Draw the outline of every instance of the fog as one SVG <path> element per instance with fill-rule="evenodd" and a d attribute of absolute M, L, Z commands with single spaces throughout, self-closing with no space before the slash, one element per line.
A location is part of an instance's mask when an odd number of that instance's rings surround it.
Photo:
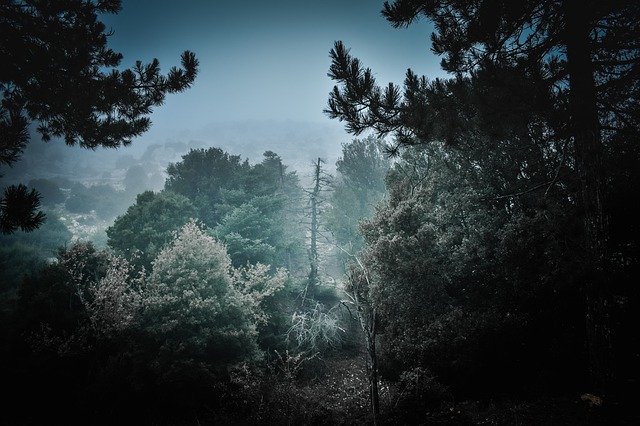
<path fill-rule="evenodd" d="M 31 142 L 18 162 L 4 172 L 3 180 L 8 183 L 26 182 L 36 179 L 61 177 L 87 185 L 106 184 L 122 189 L 126 169 L 135 164 L 143 165 L 149 174 L 144 189 L 158 190 L 163 187 L 166 167 L 194 148 L 218 147 L 252 161 L 259 161 L 266 150 L 274 151 L 305 181 L 311 176 L 311 163 L 319 157 L 326 161 L 327 170 L 331 172 L 344 144 L 353 139 L 339 122 L 328 119 L 324 112 L 329 92 L 334 84 L 327 75 L 330 62 L 328 54 L 335 40 L 347 40 L 355 53 L 374 70 L 379 83 L 402 82 L 407 68 L 419 70 L 432 78 L 446 76 L 439 66 L 439 59 L 429 51 L 428 35 L 432 30 L 431 23 L 421 22 L 407 29 L 392 29 L 369 1 L 332 1 L 316 3 L 289 1 L 264 2 L 198 1 L 187 2 L 139 0 L 123 2 L 121 13 L 100 15 L 107 27 L 109 47 L 124 55 L 122 67 L 130 67 L 138 60 L 145 62 L 158 58 L 163 71 L 176 65 L 181 51 L 188 49 L 195 52 L 200 63 L 199 74 L 192 88 L 184 93 L 168 96 L 164 105 L 154 108 L 150 116 L 152 127 L 127 146 L 115 150 L 104 148 L 93 150 L 65 146 L 60 139 L 43 143 L 33 127 Z M 126 202 L 114 212 L 123 213 Z"/>
<path fill-rule="evenodd" d="M 0 372 L 6 390 L 0 424 L 150 424 L 154 425 L 287 424 L 523 424 L 640 424 L 636 398 L 640 376 L 639 293 L 640 187 L 640 10 L 636 1 L 389 0 L 263 1 L 197 0 L 5 0 L 0 3 Z"/>

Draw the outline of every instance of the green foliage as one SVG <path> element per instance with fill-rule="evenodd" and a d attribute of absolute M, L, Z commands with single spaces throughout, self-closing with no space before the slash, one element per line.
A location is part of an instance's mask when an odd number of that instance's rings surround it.
<path fill-rule="evenodd" d="M 118 13 L 120 2 L 73 2 L 66 4 L 45 4 L 37 3 L 26 5 L 12 1 L 2 6 L 3 16 L 7 17 L 2 23 L 2 33 L 9 37 L 2 50 L 7 71 L 2 75 L 2 84 L 12 88 L 3 93 L 2 113 L 11 112 L 22 118 L 25 111 L 30 118 L 41 122 L 38 131 L 45 140 L 55 137 L 63 137 L 68 145 L 78 144 L 90 148 L 101 146 L 115 147 L 130 143 L 131 138 L 147 130 L 150 122 L 147 116 L 154 106 L 162 105 L 166 94 L 183 91 L 193 83 L 197 73 L 197 61 L 191 51 L 182 54 L 182 69 L 172 68 L 166 77 L 160 74 L 158 60 L 145 65 L 140 62 L 131 70 L 121 71 L 117 70 L 123 56 L 108 48 L 105 26 L 98 18 L 99 13 Z M 15 133 L 20 130 L 15 122 L 16 115 L 12 115 L 12 120 L 2 123 Z"/>
<path fill-rule="evenodd" d="M 234 286 L 230 275 L 231 263 L 224 246 L 209 236 L 193 222 L 188 222 L 180 231 L 174 241 L 160 252 L 154 261 L 152 271 L 147 283 L 144 304 L 144 328 L 162 342 L 160 352 L 172 362 L 179 356 L 203 360 L 217 366 L 253 359 L 258 356 L 256 341 L 257 332 L 251 305 L 241 291 Z"/>
<path fill-rule="evenodd" d="M 252 166 L 247 161 L 241 162 L 240 156 L 233 156 L 217 148 L 191 150 L 182 161 L 169 166 L 166 188 L 184 195 L 196 206 L 198 219 L 214 229 L 212 234 L 226 243 L 234 266 L 239 267 L 249 263 L 264 263 L 293 270 L 299 265 L 303 258 L 302 230 L 299 224 L 299 204 L 302 191 L 295 173 L 288 172 L 277 154 L 267 151 L 262 162 Z"/>
<path fill-rule="evenodd" d="M 269 264 L 283 265 L 284 259 L 276 257 L 282 256 L 286 242 L 284 238 L 284 224 L 279 222 L 279 214 L 284 207 L 285 198 L 281 195 L 269 197 L 265 196 L 254 198 L 250 201 L 234 209 L 223 218 L 220 224 L 215 229 L 216 235 L 220 235 L 227 245 L 233 264 L 237 267 L 249 263 L 254 264 L 259 262 Z"/>
<path fill-rule="evenodd" d="M 355 253 L 362 248 L 364 242 L 358 228 L 358 224 L 362 219 L 371 217 L 374 212 L 375 206 L 384 196 L 386 192 L 384 178 L 390 166 L 390 160 L 384 150 L 383 142 L 372 137 L 360 140 L 355 138 L 351 143 L 343 145 L 342 157 L 338 159 L 336 165 L 339 176 L 334 185 L 331 201 L 331 206 L 325 214 L 326 226 L 333 234 L 338 244 L 351 253 Z"/>
<path fill-rule="evenodd" d="M 292 314 L 298 307 L 298 299 L 300 292 L 299 283 L 285 268 L 275 268 L 271 266 L 258 263 L 254 265 L 247 264 L 239 268 L 233 268 L 231 274 L 234 285 L 242 294 L 252 308 L 252 321 L 257 325 L 258 337 L 258 344 L 263 351 L 269 354 L 273 351 L 286 349 L 285 335 L 291 324 L 290 320 Z"/>
<path fill-rule="evenodd" d="M 52 351 L 64 357 L 80 354 L 89 355 L 98 344 L 120 337 L 138 324 L 141 307 L 142 275 L 135 276 L 131 265 L 125 260 L 107 251 L 98 251 L 89 243 L 76 243 L 70 247 L 59 252 L 56 261 L 25 281 L 20 290 L 20 302 L 30 334 L 28 341 L 34 351 Z M 49 306 L 43 306 L 48 300 Z"/>
<path fill-rule="evenodd" d="M 258 263 L 254 265 L 248 265 L 242 268 L 232 270 L 231 274 L 234 287 L 243 295 L 246 302 L 251 306 L 252 316 L 252 321 L 259 326 L 263 326 L 268 324 L 274 316 L 280 314 L 276 308 L 272 303 L 284 289 L 288 278 L 288 272 L 282 268 L 276 270 L 275 273 L 271 273 L 271 268 L 267 265 Z"/>
<path fill-rule="evenodd" d="M 6 297 L 5 292 L 16 290 L 25 275 L 31 274 L 43 267 L 45 262 L 40 251 L 36 248 L 17 241 L 5 244 L 3 240 L 0 249 L 0 297 Z"/>
<path fill-rule="evenodd" d="M 84 330 L 89 323 L 85 302 L 89 300 L 92 285 L 106 275 L 110 259 L 105 252 L 97 251 L 90 243 L 76 243 L 66 249 L 61 249 L 57 257 L 57 261 L 48 265 L 38 273 L 25 279 L 19 290 L 18 314 L 32 350 L 36 352 L 45 351 L 64 355 L 85 351 L 87 347 Z"/>
<path fill-rule="evenodd" d="M 221 214 L 216 208 L 218 204 L 224 204 L 221 191 L 224 189 L 229 190 L 242 190 L 243 175 L 250 169 L 248 162 L 242 162 L 240 156 L 231 155 L 218 148 L 192 150 L 184 156 L 182 161 L 171 165 L 167 169 L 168 177 L 165 184 L 166 189 L 182 195 L 190 199 L 198 209 L 199 213 L 198 218 L 209 226 L 213 226 L 221 220 Z"/>
<path fill-rule="evenodd" d="M 77 183 L 72 186 L 70 194 L 65 203 L 65 207 L 69 212 L 81 214 L 86 214 L 95 211 L 96 215 L 101 219 L 111 219 L 125 210 L 125 207 L 130 198 L 122 191 L 117 190 L 109 184 L 99 184 L 87 187 L 79 183 Z"/>
<path fill-rule="evenodd" d="M 496 391 L 505 386 L 517 389 L 528 380 L 531 386 L 544 386 L 535 380 L 536 374 L 553 374 L 570 378 L 582 371 L 573 354 L 579 347 L 582 334 L 575 329 L 580 325 L 579 304 L 566 304 L 577 296 L 574 285 L 575 275 L 583 253 L 565 250 L 565 246 L 573 246 L 579 234 L 580 224 L 572 213 L 575 208 L 564 190 L 550 191 L 543 201 L 532 194 L 524 194 L 517 197 L 501 197 L 503 185 L 496 177 L 510 173 L 511 163 L 497 161 L 492 152 L 484 149 L 472 164 L 463 161 L 466 155 L 436 147 L 407 150 L 389 175 L 390 195 L 388 204 L 363 226 L 366 241 L 365 264 L 374 278 L 368 291 L 384 330 L 382 357 L 386 372 L 392 376 L 419 367 L 432 371 L 439 382 L 454 387 L 455 392 Z M 532 141 L 531 150 L 515 150 L 525 157 L 537 152 Z M 537 172 L 553 174 L 553 168 L 538 166 Z M 550 321 L 564 326 L 550 330 Z M 545 363 L 546 357 L 552 357 L 556 363 Z M 416 167 L 428 163 L 428 168 Z M 519 175 L 518 184 L 525 180 Z"/>
<path fill-rule="evenodd" d="M 253 196 L 267 196 L 283 190 L 286 186 L 290 191 L 292 185 L 295 186 L 297 180 L 292 173 L 288 173 L 279 156 L 275 153 L 271 151 L 264 152 L 262 162 L 253 166 L 250 172 L 245 178 L 244 186 Z"/>
<path fill-rule="evenodd" d="M 125 214 L 117 218 L 112 226 L 107 229 L 108 243 L 109 247 L 123 254 L 135 264 L 149 269 L 152 261 L 163 247 L 171 241 L 178 230 L 192 218 L 197 216 L 196 210 L 192 204 L 187 198 L 169 191 L 162 191 L 158 193 L 147 191 L 138 195 L 135 204 L 129 208 Z"/>
<path fill-rule="evenodd" d="M 517 201 L 494 208 L 498 213 L 474 223 L 453 239 L 473 242 L 461 254 L 465 256 L 476 253 L 480 265 L 485 264 L 498 278 L 488 273 L 477 281 L 486 287 L 512 275 L 530 284 L 533 276 L 553 282 L 563 296 L 571 293 L 564 285 L 573 278 L 579 281 L 583 292 L 572 297 L 583 299 L 586 312 L 575 302 L 564 313 L 574 314 L 572 323 L 586 321 L 587 335 L 575 331 L 565 338 L 568 346 L 584 336 L 589 360 L 589 374 L 596 387 L 605 388 L 616 380 L 615 345 L 628 339 L 613 337 L 617 332 L 630 337 L 627 327 L 611 320 L 616 314 L 628 318 L 630 307 L 613 301 L 637 297 L 637 292 L 627 284 L 628 276 L 637 272 L 630 255 L 625 266 L 611 260 L 635 245 L 635 226 L 621 214 L 630 194 L 615 188 L 622 182 L 615 177 L 622 167 L 632 182 L 637 175 L 636 158 L 628 149 L 629 142 L 638 140 L 639 62 L 639 10 L 635 1 L 602 3 L 567 0 L 562 2 L 458 1 L 427 2 L 416 0 L 398 0 L 386 3 L 382 14 L 395 26 L 407 26 L 422 16 L 433 21 L 432 50 L 443 57 L 442 68 L 455 74 L 455 79 L 430 81 L 408 69 L 403 85 L 378 86 L 372 71 L 361 64 L 340 41 L 335 43 L 329 75 L 338 83 L 330 94 L 327 112 L 329 116 L 346 122 L 347 131 L 357 134 L 371 128 L 379 135 L 394 134 L 396 147 L 446 143 L 451 148 L 463 148 L 449 162 L 456 172 L 474 167 L 487 172 L 478 176 L 479 181 L 460 182 L 473 190 L 468 195 L 513 200 L 522 197 L 528 200 L 528 207 L 519 211 Z M 423 230 L 429 257 L 439 236 L 439 228 Z M 500 258 L 492 259 L 496 244 L 511 254 L 505 256 L 514 262 L 499 268 Z M 419 203 L 408 202 L 400 212 L 418 224 L 423 219 L 412 211 Z M 396 225 L 410 234 L 420 230 L 415 224 Z M 448 269 L 435 266 L 428 268 L 446 277 L 451 275 Z M 564 278 L 562 270 L 577 263 L 573 276 Z M 632 160 L 610 163 L 627 150 Z M 514 292 L 495 289 L 495 295 L 512 296 Z M 515 244 L 532 244 L 529 252 L 517 248 Z M 452 206 L 444 205 L 441 212 L 453 216 Z M 549 305 L 541 316 L 555 310 L 557 305 Z M 485 226 L 486 235 L 475 235 L 480 226 Z M 499 167 L 500 158 L 512 167 Z M 482 154 L 478 148 L 491 152 L 493 157 Z M 469 213 L 457 214 L 468 222 Z M 582 230 L 576 230 L 575 222 L 582 222 Z M 508 222 L 502 222 L 502 213 L 507 213 Z M 531 294 L 547 292 L 539 287 Z M 623 237 L 621 229 L 633 230 Z M 483 269 L 466 268 L 475 273 Z M 528 288 L 518 283 L 516 289 Z"/>
<path fill-rule="evenodd" d="M 21 245 L 32 247 L 42 259 L 53 257 L 57 254 L 59 248 L 67 245 L 72 236 L 68 229 L 60 219 L 52 212 L 47 212 L 47 219 L 41 227 L 29 233 L 25 233 L 6 235 L 0 235 L 0 243 L 4 246 L 9 246 L 13 244 L 23 244 Z"/>
<path fill-rule="evenodd" d="M 336 163 L 337 170 L 346 185 L 355 188 L 362 188 L 368 191 L 385 192 L 385 187 L 384 178 L 390 166 L 390 160 L 388 155 L 385 151 L 384 141 L 383 141 L 370 136 L 363 139 L 354 139 L 351 143 L 343 144 L 342 151 L 342 155 Z"/>
<path fill-rule="evenodd" d="M 59 248 L 67 245 L 71 238 L 71 234 L 67 228 L 52 212 L 47 213 L 47 219 L 41 227 L 29 233 L 17 233 L 6 235 L 0 235 L 0 281 L 2 285 L 2 290 L 17 289 L 19 284 L 25 275 L 37 274 L 49 258 L 55 257 Z"/>
<path fill-rule="evenodd" d="M 93 331 L 102 338 L 109 338 L 134 328 L 139 325 L 142 306 L 144 285 L 144 273 L 139 273 L 135 277 L 133 267 L 124 259 L 109 253 L 107 266 L 104 276 L 88 285 L 86 295 L 82 300 L 88 316 Z"/>
<path fill-rule="evenodd" d="M 352 57 L 342 42 L 337 42 L 331 52 L 332 62 L 329 75 L 339 84 L 331 91 L 327 112 L 331 117 L 346 121 L 348 130 L 356 134 L 370 128 L 382 134 L 393 133 L 399 145 L 412 145 L 430 142 L 463 140 L 471 127 L 464 124 L 468 119 L 481 120 L 490 128 L 498 129 L 542 111 L 553 112 L 547 131 L 556 133 L 557 139 L 566 138 L 568 134 L 579 137 L 579 127 L 567 127 L 568 114 L 577 120 L 584 120 L 596 106 L 589 103 L 598 101 L 599 107 L 593 118 L 603 127 L 602 140 L 621 135 L 636 137 L 639 125 L 637 117 L 638 75 L 631 71 L 640 59 L 635 44 L 638 40 L 638 10 L 633 0 L 582 7 L 580 2 L 554 2 L 539 4 L 531 0 L 515 4 L 505 0 L 469 2 L 449 1 L 425 3 L 419 0 L 397 0 L 385 3 L 383 14 L 395 26 L 407 26 L 421 17 L 431 20 L 435 27 L 431 39 L 433 51 L 443 56 L 442 65 L 445 70 L 484 83 L 482 108 L 473 108 L 475 102 L 456 103 L 444 96 L 431 96 L 449 84 L 456 84 L 459 79 L 431 81 L 408 70 L 402 87 L 391 83 L 386 86 L 378 86 L 372 70 L 364 68 L 357 58 Z M 575 48 L 582 50 L 585 57 L 577 59 Z"/>

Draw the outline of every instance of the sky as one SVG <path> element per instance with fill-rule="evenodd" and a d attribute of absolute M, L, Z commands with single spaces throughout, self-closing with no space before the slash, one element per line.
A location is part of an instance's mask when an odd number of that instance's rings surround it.
<path fill-rule="evenodd" d="M 138 60 L 145 62 L 158 58 L 164 71 L 179 63 L 180 53 L 185 50 L 194 51 L 200 63 L 199 74 L 192 88 L 182 93 L 168 96 L 164 105 L 156 109 L 151 117 L 154 126 L 141 138 L 159 140 L 169 138 L 198 137 L 213 124 L 224 122 L 262 121 L 326 123 L 333 126 L 340 125 L 334 120 L 329 120 L 323 112 L 333 83 L 327 74 L 330 63 L 329 52 L 336 40 L 342 40 L 366 67 L 371 68 L 379 83 L 402 83 L 407 67 L 430 78 L 445 76 L 439 66 L 439 59 L 430 50 L 431 24 L 421 20 L 407 29 L 394 29 L 380 14 L 383 0 L 325 0 L 321 1 L 261 0 L 123 0 L 120 14 L 100 16 L 113 35 L 109 37 L 109 46 L 125 55 L 121 66 L 130 67 Z"/>

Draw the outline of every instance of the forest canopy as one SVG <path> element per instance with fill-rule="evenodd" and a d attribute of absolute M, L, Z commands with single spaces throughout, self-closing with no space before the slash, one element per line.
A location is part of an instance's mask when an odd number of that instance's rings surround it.
<path fill-rule="evenodd" d="M 335 138 L 328 127 L 299 124 L 313 134 L 297 132 L 295 123 L 285 121 L 283 132 L 269 132 L 270 124 L 247 122 L 198 128 L 178 110 L 212 113 L 211 103 L 242 104 L 243 114 L 254 106 L 242 100 L 238 80 L 257 105 L 281 79 L 291 91 L 278 93 L 292 109 L 313 98 L 313 89 L 297 94 L 295 83 L 306 61 L 273 77 L 265 63 L 284 61 L 285 44 L 274 43 L 280 30 L 299 46 L 311 34 L 287 24 L 265 38 L 263 20 L 275 24 L 290 11 L 269 5 L 279 16 L 268 15 L 257 2 L 241 16 L 256 27 L 247 39 L 267 52 L 250 56 L 250 46 L 231 38 L 216 61 L 204 60 L 201 78 L 215 75 L 216 89 L 203 84 L 190 90 L 204 96 L 189 98 L 167 114 L 190 129 L 168 133 L 137 150 L 123 151 L 149 129 L 167 95 L 191 88 L 200 69 L 192 52 L 184 51 L 181 65 L 161 74 L 158 60 L 122 69 L 123 55 L 111 49 L 112 36 L 106 16 L 121 12 L 121 1 L 27 1 L 0 3 L 0 52 L 7 60 L 0 70 L 0 163 L 13 168 L 1 198 L 0 275 L 0 371 L 10 392 L 3 415 L 8 423 L 233 424 L 638 424 L 635 392 L 640 378 L 638 260 L 640 166 L 638 92 L 640 85 L 640 7 L 633 1 L 394 0 L 377 6 L 385 26 L 432 32 L 428 45 L 445 73 L 408 69 L 403 82 L 379 83 L 405 51 L 390 41 L 397 34 L 376 29 L 360 41 L 354 20 L 329 52 L 327 80 L 333 82 L 323 117 L 346 131 Z M 231 6 L 216 5 L 217 21 L 209 19 L 204 1 L 193 15 L 181 6 L 174 26 L 152 46 L 199 39 L 201 20 L 220 34 L 232 21 Z M 91 163 L 76 152 L 68 162 L 59 151 L 29 148 L 43 141 L 85 148 L 119 148 Z M 398 55 L 380 61 L 373 54 L 386 38 Z M 339 12 L 366 20 L 365 6 L 341 4 Z M 163 18 L 164 3 L 132 10 Z M 137 21 L 131 21 L 141 38 L 130 46 L 152 45 Z M 178 32 L 180 19 L 188 16 L 193 31 Z M 251 81 L 242 68 L 255 67 L 262 78 Z M 236 74 L 212 74 L 230 63 Z M 338 36 L 342 20 L 324 28 Z M 40 158 L 19 163 L 21 155 Z M 252 22 L 254 8 L 264 15 Z"/>

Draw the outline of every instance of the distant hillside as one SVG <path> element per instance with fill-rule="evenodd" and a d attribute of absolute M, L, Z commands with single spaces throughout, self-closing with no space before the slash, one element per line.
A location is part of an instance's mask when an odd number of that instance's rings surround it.
<path fill-rule="evenodd" d="M 290 170 L 297 170 L 303 181 L 310 172 L 312 161 L 318 157 L 325 159 L 328 171 L 332 171 L 341 150 L 341 145 L 351 139 L 337 122 L 311 123 L 289 121 L 243 121 L 235 122 L 213 123 L 200 130 L 187 132 L 184 138 L 169 137 L 164 140 L 149 141 L 142 138 L 134 141 L 130 146 L 117 149 L 100 149 L 93 151 L 64 145 L 63 141 L 42 142 L 34 135 L 21 160 L 12 167 L 3 169 L 3 182 L 26 182 L 32 179 L 60 177 L 89 184 L 109 183 L 115 186 L 120 185 L 127 169 L 133 165 L 142 165 L 150 176 L 150 189 L 161 188 L 164 171 L 169 163 L 179 161 L 183 155 L 193 148 L 219 147 L 231 153 L 247 158 L 252 162 L 260 161 L 263 153 L 269 149 L 280 155 Z"/>

